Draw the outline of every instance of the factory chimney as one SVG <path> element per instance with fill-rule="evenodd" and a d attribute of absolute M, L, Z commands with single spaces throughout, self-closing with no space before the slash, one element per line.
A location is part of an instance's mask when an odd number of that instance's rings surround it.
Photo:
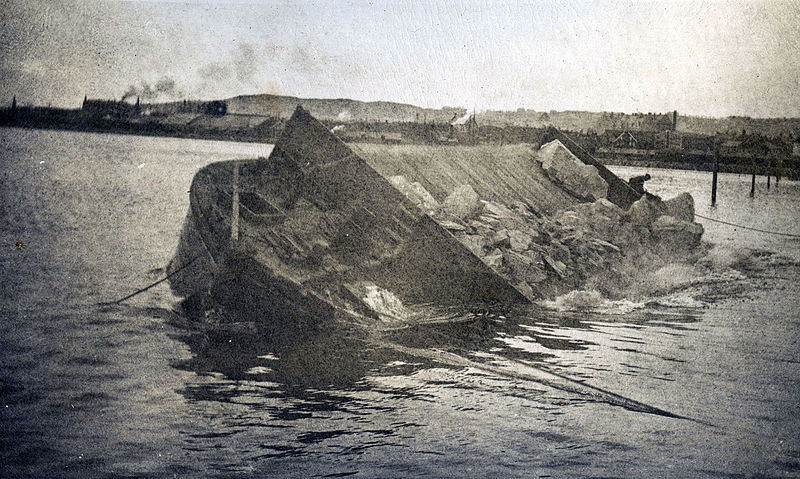
<path fill-rule="evenodd" d="M 672 127 L 672 131 L 676 131 L 677 125 L 677 110 L 674 110 L 673 112 Z"/>

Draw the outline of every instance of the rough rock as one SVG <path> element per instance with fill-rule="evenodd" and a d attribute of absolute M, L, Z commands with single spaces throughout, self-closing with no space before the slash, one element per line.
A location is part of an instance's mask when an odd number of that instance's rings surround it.
<path fill-rule="evenodd" d="M 610 249 L 617 252 L 620 252 L 620 248 L 613 244 L 603 240 L 595 238 L 596 239 L 592 239 L 592 243 L 605 248 Z"/>
<path fill-rule="evenodd" d="M 514 279 L 518 279 L 530 284 L 536 284 L 546 279 L 546 273 L 540 268 L 544 265 L 537 265 L 530 257 L 508 250 L 503 253 L 504 261 L 510 268 Z"/>
<path fill-rule="evenodd" d="M 480 218 L 462 222 L 449 216 L 441 215 L 440 224 L 450 229 L 464 245 L 517 288 L 524 296 L 551 294 L 564 288 L 573 288 L 580 282 L 602 284 L 611 278 L 626 278 L 627 274 L 619 272 L 643 267 L 636 262 L 644 255 L 654 254 L 679 260 L 691 253 L 699 243 L 703 228 L 699 224 L 663 215 L 664 203 L 657 197 L 647 196 L 634 204 L 627 212 L 603 198 L 591 203 L 583 203 L 549 217 L 538 217 L 523 204 L 510 206 L 495 202 L 481 202 Z M 686 215 L 691 206 L 689 199 L 678 197 L 669 207 Z"/>
<path fill-rule="evenodd" d="M 661 206 L 654 200 L 646 196 L 644 196 L 633 203 L 625 215 L 628 220 L 633 223 L 638 225 L 647 226 L 651 225 L 656 218 L 661 215 Z"/>
<path fill-rule="evenodd" d="M 497 218 L 513 218 L 518 215 L 508 208 L 498 203 L 494 202 L 484 202 L 483 207 L 482 215 L 491 215 Z"/>
<path fill-rule="evenodd" d="M 562 278 L 562 279 L 566 277 L 566 266 L 564 263 L 549 256 L 545 255 L 544 258 L 546 264 Z"/>
<path fill-rule="evenodd" d="M 694 200 L 690 193 L 684 193 L 676 197 L 663 202 L 662 214 L 673 217 L 677 219 L 690 222 L 694 222 L 695 213 Z"/>
<path fill-rule="evenodd" d="M 532 301 L 537 299 L 537 295 L 531 286 L 527 283 L 523 281 L 517 283 L 513 286 L 527 298 Z"/>
<path fill-rule="evenodd" d="M 513 250 L 518 252 L 523 251 L 528 249 L 533 239 L 531 235 L 521 231 L 517 230 L 511 230 L 507 232 L 509 237 L 510 246 Z"/>
<path fill-rule="evenodd" d="M 651 230 L 655 239 L 659 245 L 673 252 L 682 251 L 687 251 L 698 246 L 703 232 L 703 228 L 700 224 L 682 220 L 666 215 L 662 215 L 652 224 Z"/>
<path fill-rule="evenodd" d="M 593 214 L 600 215 L 615 221 L 619 221 L 619 220 L 625 212 L 620 207 L 605 198 L 601 198 L 596 201 L 591 203 L 589 207 Z"/>
<path fill-rule="evenodd" d="M 608 185 L 599 174 L 598 170 L 593 166 L 585 164 L 573 154 L 558 140 L 554 140 L 541 147 L 537 155 L 544 171 L 551 180 L 565 187 L 573 193 L 581 197 L 595 200 L 606 197 L 608 192 Z"/>
<path fill-rule="evenodd" d="M 459 223 L 452 221 L 446 220 L 444 220 L 439 222 L 440 225 L 448 230 L 453 231 L 465 231 L 466 227 L 463 225 Z"/>
<path fill-rule="evenodd" d="M 503 254 L 500 249 L 495 249 L 489 254 L 482 258 L 485 263 L 489 266 L 497 270 L 502 267 L 503 263 Z"/>
<path fill-rule="evenodd" d="M 507 229 L 503 229 L 492 235 L 490 242 L 493 247 L 498 247 L 511 248 L 511 240 L 509 232 Z"/>
<path fill-rule="evenodd" d="M 469 223 L 469 228 L 477 234 L 486 237 L 490 236 L 493 232 L 491 226 L 488 224 L 478 220 L 474 220 Z"/>
<path fill-rule="evenodd" d="M 412 202 L 424 211 L 428 212 L 436 209 L 440 206 L 433 196 L 418 182 L 409 182 L 402 174 L 388 178 L 389 182 Z"/>
<path fill-rule="evenodd" d="M 440 209 L 441 213 L 463 220 L 474 216 L 478 214 L 483 205 L 479 200 L 479 196 L 470 185 L 461 185 L 453 190 L 443 202 Z"/>
<path fill-rule="evenodd" d="M 466 235 L 458 239 L 461 243 L 465 245 L 471 252 L 479 257 L 483 257 L 484 250 L 488 245 L 488 241 L 484 237 L 480 235 Z"/>

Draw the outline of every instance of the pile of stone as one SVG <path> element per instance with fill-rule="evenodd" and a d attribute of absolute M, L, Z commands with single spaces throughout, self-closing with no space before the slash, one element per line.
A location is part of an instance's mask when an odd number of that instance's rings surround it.
<path fill-rule="evenodd" d="M 661 201 L 657 196 L 645 195 L 626 211 L 604 198 L 588 203 L 579 203 L 572 208 L 548 217 L 538 214 L 521 201 L 508 204 L 481 200 L 470 185 L 459 186 L 440 204 L 418 183 L 409 183 L 402 177 L 393 177 L 392 183 L 448 230 L 465 246 L 531 300 L 548 297 L 588 286 L 597 288 L 598 277 L 607 282 L 624 281 L 629 271 L 643 267 L 643 263 L 654 262 L 665 255 L 674 260 L 690 256 L 699 243 L 703 230 L 701 225 L 693 222 L 694 208 L 692 197 L 688 193 L 668 201 Z"/>

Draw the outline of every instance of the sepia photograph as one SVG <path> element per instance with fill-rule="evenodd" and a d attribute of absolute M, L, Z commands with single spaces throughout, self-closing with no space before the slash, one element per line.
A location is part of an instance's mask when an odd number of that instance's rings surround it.
<path fill-rule="evenodd" d="M 606 0 L 0 0 L 0 477 L 7 478 L 799 478 L 800 464 L 800 0 L 662 1 Z"/>

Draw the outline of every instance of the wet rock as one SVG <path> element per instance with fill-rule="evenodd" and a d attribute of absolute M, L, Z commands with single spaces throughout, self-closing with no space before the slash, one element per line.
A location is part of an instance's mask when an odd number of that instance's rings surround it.
<path fill-rule="evenodd" d="M 646 196 L 644 196 L 633 203 L 625 215 L 627 220 L 638 225 L 648 226 L 653 223 L 657 217 L 661 215 L 661 209 L 659 204 L 655 201 Z"/>
<path fill-rule="evenodd" d="M 673 217 L 677 219 L 690 222 L 694 222 L 695 210 L 693 197 L 688 193 L 684 193 L 676 197 L 663 202 L 662 214 Z"/>
<path fill-rule="evenodd" d="M 478 195 L 470 185 L 461 185 L 452 191 L 444 201 L 441 206 L 440 211 L 444 214 L 463 220 L 474 216 L 478 214 L 483 205 L 479 200 Z"/>
<path fill-rule="evenodd" d="M 651 227 L 654 237 L 659 245 L 673 252 L 687 252 L 699 245 L 701 237 L 703 233 L 703 228 L 700 224 L 682 220 L 669 216 L 663 215 L 658 217 Z"/>
<path fill-rule="evenodd" d="M 678 197 L 667 206 L 658 197 L 646 196 L 625 211 L 604 198 L 588 203 L 574 204 L 571 209 L 551 216 L 537 216 L 523 203 L 510 206 L 494 201 L 476 201 L 481 207 L 470 217 L 462 219 L 442 213 L 444 206 L 435 217 L 441 225 L 454 233 L 461 243 L 512 284 L 527 297 L 546 295 L 583 283 L 601 285 L 609 282 L 609 278 L 623 278 L 629 276 L 628 272 L 645 267 L 637 263 L 638 259 L 652 253 L 664 256 L 674 254 L 675 259 L 690 253 L 700 240 L 702 229 L 699 225 L 663 214 L 664 209 L 671 208 L 687 217 L 693 206 L 689 197 Z M 467 190 L 451 197 L 476 198 Z M 462 204 L 452 200 L 451 204 Z"/>
<path fill-rule="evenodd" d="M 613 244 L 618 245 L 621 249 L 625 250 L 636 247 L 643 247 L 649 241 L 650 235 L 649 229 L 646 226 L 626 221 L 619 224 L 619 225 L 614 231 L 611 240 Z"/>
<path fill-rule="evenodd" d="M 618 206 L 605 198 L 601 198 L 590 205 L 590 207 L 592 214 L 605 217 L 612 221 L 619 221 L 623 215 L 624 211 Z"/>

